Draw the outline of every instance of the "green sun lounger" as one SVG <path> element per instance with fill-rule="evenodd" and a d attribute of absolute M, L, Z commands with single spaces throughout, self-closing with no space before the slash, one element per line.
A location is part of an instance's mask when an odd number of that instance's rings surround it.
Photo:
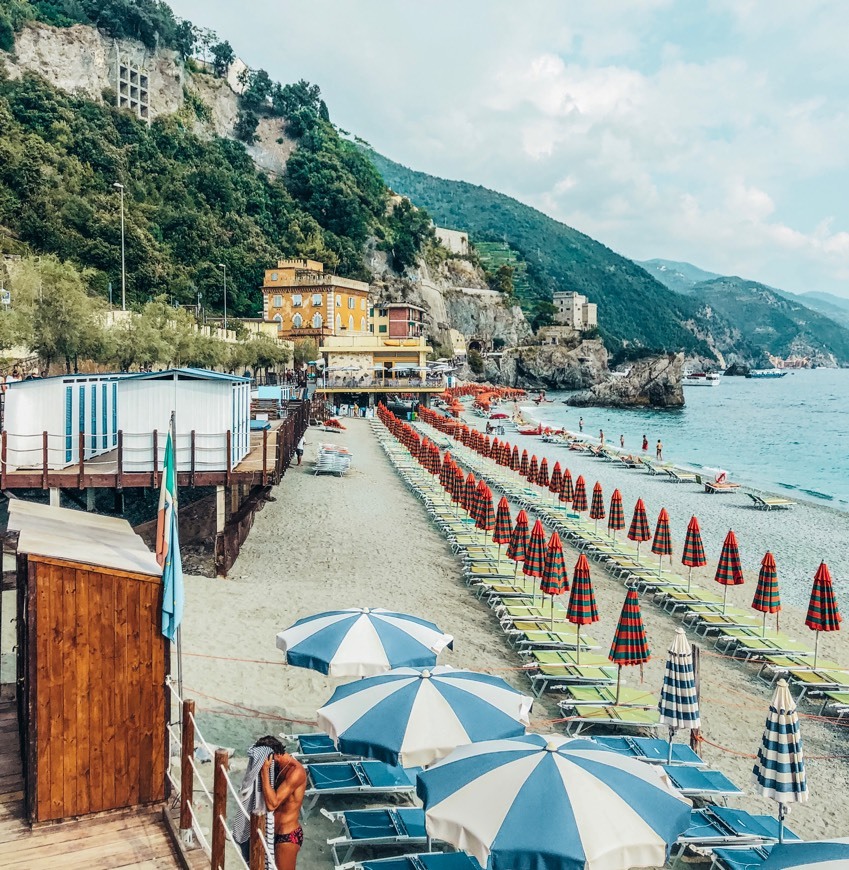
<path fill-rule="evenodd" d="M 801 670 L 793 669 L 788 672 L 787 679 L 791 686 L 799 688 L 800 692 L 797 699 L 799 701 L 804 700 L 808 694 L 820 694 L 823 690 L 842 691 L 849 691 L 849 670 L 830 670 L 818 668 L 817 670 Z"/>
<path fill-rule="evenodd" d="M 644 709 L 657 709 L 658 701 L 657 695 L 645 689 L 629 686 L 620 686 L 618 704 L 616 687 L 611 685 L 585 686 L 576 685 L 567 687 L 568 696 L 557 703 L 562 711 L 589 705 L 594 706 L 609 706 L 632 707 Z"/>
<path fill-rule="evenodd" d="M 687 609 L 691 604 L 722 603 L 722 597 L 699 587 L 692 587 L 690 591 L 667 590 L 655 595 L 655 603 L 659 603 L 668 612 L 673 613 L 681 609 Z"/>
<path fill-rule="evenodd" d="M 824 700 L 819 715 L 825 715 L 826 709 L 830 706 L 837 708 L 837 718 L 839 719 L 846 715 L 846 711 L 849 710 L 849 691 L 826 690 L 821 693 Z"/>
<path fill-rule="evenodd" d="M 584 634 L 577 635 L 570 625 L 568 629 L 559 627 L 560 623 L 555 623 L 555 629 L 551 628 L 549 622 L 542 620 L 537 621 L 519 621 L 513 622 L 511 627 L 505 629 L 508 640 L 513 646 L 525 649 L 530 648 L 547 649 L 575 649 L 580 645 L 581 649 L 597 649 L 598 645 L 594 639 Z"/>
<path fill-rule="evenodd" d="M 577 736 L 589 728 L 603 727 L 609 730 L 627 730 L 634 729 L 656 734 L 659 724 L 659 712 L 655 709 L 643 709 L 626 706 L 582 706 L 577 708 L 575 713 L 564 720 L 563 727 L 569 736 Z"/>
<path fill-rule="evenodd" d="M 788 637 L 781 633 L 770 635 L 762 635 L 760 629 L 746 628 L 727 628 L 720 630 L 716 646 L 718 650 L 721 645 L 723 652 L 748 660 L 765 655 L 774 655 L 813 656 L 813 650 L 805 643 Z"/>

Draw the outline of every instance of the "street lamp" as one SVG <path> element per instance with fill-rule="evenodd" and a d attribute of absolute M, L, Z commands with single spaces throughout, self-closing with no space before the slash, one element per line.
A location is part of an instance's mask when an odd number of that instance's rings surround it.
<path fill-rule="evenodd" d="M 227 294 L 226 271 L 226 265 L 222 263 L 219 263 L 218 266 L 223 269 L 223 280 L 224 284 L 223 288 L 224 292 L 224 329 L 226 333 L 227 327 Z"/>
<path fill-rule="evenodd" d="M 126 311 L 126 281 L 125 258 L 125 232 L 124 209 L 124 185 L 118 182 L 114 182 L 112 186 L 120 191 L 121 237 L 121 257 L 122 279 L 122 310 Z"/>

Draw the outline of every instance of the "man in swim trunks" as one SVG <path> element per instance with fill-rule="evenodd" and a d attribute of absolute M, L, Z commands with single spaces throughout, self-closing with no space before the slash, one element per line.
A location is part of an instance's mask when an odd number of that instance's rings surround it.
<path fill-rule="evenodd" d="M 275 825 L 275 860 L 278 870 L 295 870 L 297 857 L 303 841 L 303 830 L 299 823 L 299 814 L 304 798 L 307 779 L 303 765 L 290 755 L 283 744 L 274 737 L 269 736 L 257 741 L 257 745 L 267 745 L 274 753 L 264 762 L 261 773 L 261 782 L 267 809 L 274 813 Z M 273 785 L 270 780 L 270 770 L 272 759 L 276 762 L 279 772 Z"/>

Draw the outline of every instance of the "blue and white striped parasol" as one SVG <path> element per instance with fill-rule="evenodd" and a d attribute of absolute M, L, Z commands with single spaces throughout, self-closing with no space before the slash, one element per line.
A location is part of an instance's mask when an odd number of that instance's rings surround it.
<path fill-rule="evenodd" d="M 338 687 L 328 703 L 318 710 L 318 726 L 332 737 L 342 752 L 375 758 L 390 764 L 406 767 L 427 766 L 445 756 L 457 747 L 478 741 L 523 735 L 533 700 L 515 690 L 499 677 L 438 665 L 434 669 L 401 668 Z"/>
<path fill-rule="evenodd" d="M 700 728 L 700 719 L 698 695 L 695 679 L 692 650 L 683 629 L 679 628 L 676 632 L 672 645 L 669 649 L 658 708 L 660 713 L 659 722 L 669 727 L 669 751 L 667 763 L 671 763 L 672 743 L 675 732 L 680 728 L 695 729 Z"/>
<path fill-rule="evenodd" d="M 777 684 L 767 717 L 761 745 L 753 770 L 753 777 L 761 794 L 779 802 L 779 842 L 783 842 L 784 822 L 788 803 L 808 801 L 808 794 L 803 750 L 797 709 L 785 679 L 780 679 Z"/>
<path fill-rule="evenodd" d="M 840 838 L 829 841 L 796 842 L 773 846 L 766 860 L 761 866 L 761 870 L 845 870 L 849 865 L 849 839 Z"/>
<path fill-rule="evenodd" d="M 670 846 L 689 825 L 691 805 L 668 781 L 662 769 L 612 752 L 591 740 L 551 735 L 529 734 L 521 737 L 477 743 L 462 747 L 418 776 L 417 793 L 424 803 L 427 834 L 468 852 L 490 870 L 619 870 L 626 867 L 663 866 Z"/>
<path fill-rule="evenodd" d="M 435 665 L 437 656 L 445 647 L 452 648 L 453 636 L 444 633 L 433 623 L 417 617 L 377 608 L 352 608 L 322 613 L 303 618 L 277 635 L 276 644 L 286 655 L 287 664 L 312 669 L 331 676 L 359 677 L 382 673 L 396 667 L 431 667 Z"/>

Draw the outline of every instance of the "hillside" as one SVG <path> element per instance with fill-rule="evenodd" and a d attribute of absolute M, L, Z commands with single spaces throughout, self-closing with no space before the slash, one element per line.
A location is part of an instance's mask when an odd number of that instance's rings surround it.
<path fill-rule="evenodd" d="M 849 328 L 849 299 L 824 292 L 811 291 L 798 294 L 798 298 L 808 307 L 823 314 L 843 326 Z"/>
<path fill-rule="evenodd" d="M 585 294 L 599 306 L 599 323 L 606 342 L 615 348 L 624 344 L 635 344 L 650 348 L 679 349 L 710 354 L 709 345 L 685 326 L 685 322 L 701 321 L 692 300 L 671 291 L 637 265 L 587 236 L 514 199 L 483 187 L 444 179 L 411 170 L 370 150 L 369 155 L 390 188 L 428 210 L 439 225 L 467 229 L 473 241 L 508 242 L 528 264 L 529 287 L 526 297 L 520 300 L 527 311 L 532 312 L 559 290 L 574 290 Z"/>
<path fill-rule="evenodd" d="M 693 297 L 703 306 L 707 306 L 738 329 L 742 338 L 757 352 L 783 357 L 792 355 L 807 356 L 824 365 L 849 363 L 849 331 L 839 316 L 849 317 L 849 300 L 841 310 L 839 297 L 830 297 L 834 302 L 821 299 L 829 294 L 797 295 L 738 277 L 714 275 L 691 264 L 655 259 L 642 264 L 668 286 Z"/>

